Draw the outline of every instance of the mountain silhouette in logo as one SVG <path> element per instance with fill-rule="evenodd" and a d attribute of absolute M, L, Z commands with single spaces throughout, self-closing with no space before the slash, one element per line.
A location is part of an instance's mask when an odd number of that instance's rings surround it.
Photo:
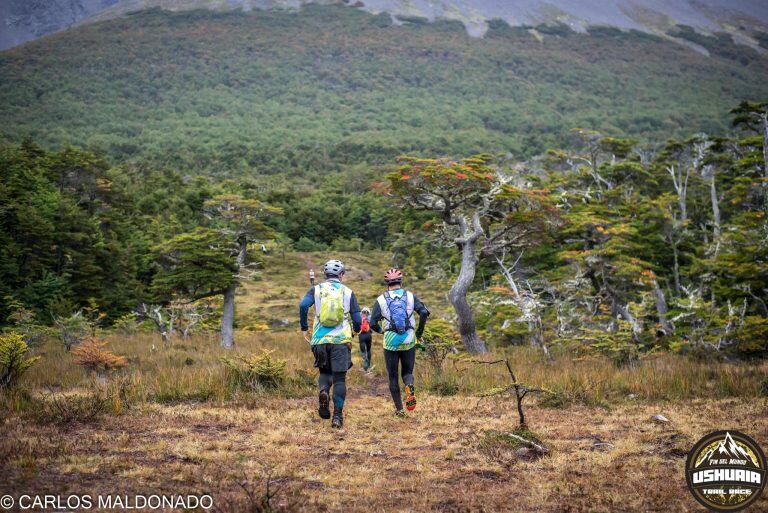
<path fill-rule="evenodd" d="M 747 451 L 734 441 L 729 432 L 727 432 L 723 440 L 718 444 L 712 448 L 700 458 L 697 467 L 702 465 L 706 461 L 708 461 L 712 458 L 723 459 L 727 459 L 731 458 L 736 459 L 745 459 L 757 468 L 758 464 L 754 459 Z"/>

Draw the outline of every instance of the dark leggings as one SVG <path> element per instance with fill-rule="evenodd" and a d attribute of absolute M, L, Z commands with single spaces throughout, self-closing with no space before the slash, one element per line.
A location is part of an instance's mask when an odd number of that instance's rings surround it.
<path fill-rule="evenodd" d="M 413 371 L 415 363 L 415 347 L 405 351 L 396 351 L 384 350 L 384 355 L 389 381 L 389 387 L 396 409 L 401 410 L 403 408 L 398 376 L 398 364 L 401 364 L 401 374 L 404 385 L 414 385 Z"/>
<path fill-rule="evenodd" d="M 343 408 L 346 396 L 346 385 L 345 380 L 346 376 L 346 372 L 339 372 L 327 373 L 321 371 L 319 378 L 319 386 L 320 390 L 330 391 L 331 385 L 333 385 L 333 397 L 334 411 L 339 412 L 340 413 Z"/>
<path fill-rule="evenodd" d="M 372 336 L 370 332 L 360 333 L 358 337 L 359 339 L 359 343 L 360 351 L 364 359 L 368 361 L 368 365 L 370 365 L 372 358 L 371 348 L 372 342 Z"/>

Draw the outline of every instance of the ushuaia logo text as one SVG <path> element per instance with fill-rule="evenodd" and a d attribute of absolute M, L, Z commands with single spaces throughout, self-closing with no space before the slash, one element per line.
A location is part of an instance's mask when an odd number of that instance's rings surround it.
<path fill-rule="evenodd" d="M 765 487 L 766 465 L 765 457 L 757 443 L 749 437 L 737 431 L 717 431 L 704 436 L 689 453 L 686 465 L 686 477 L 689 488 L 696 500 L 713 511 L 738 511 L 758 500 Z"/>

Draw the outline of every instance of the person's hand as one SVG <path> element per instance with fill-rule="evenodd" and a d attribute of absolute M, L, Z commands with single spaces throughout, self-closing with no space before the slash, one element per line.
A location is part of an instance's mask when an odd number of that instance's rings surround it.
<path fill-rule="evenodd" d="M 304 330 L 306 331 L 302 331 L 302 334 L 304 339 L 308 344 L 311 343 L 311 338 L 310 338 L 308 330 Z"/>

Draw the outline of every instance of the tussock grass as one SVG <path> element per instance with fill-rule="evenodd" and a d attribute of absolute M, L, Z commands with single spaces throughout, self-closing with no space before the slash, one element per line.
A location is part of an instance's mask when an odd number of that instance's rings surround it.
<path fill-rule="evenodd" d="M 661 407 L 657 404 L 621 403 L 608 411 L 576 405 L 563 409 L 543 409 L 531 404 L 528 416 L 533 430 L 552 452 L 539 459 L 520 458 L 516 448 L 492 433 L 512 434 L 517 421 L 512 404 L 464 397 L 421 396 L 417 410 L 404 419 L 395 418 L 385 392 L 366 396 L 360 386 L 351 389 L 344 430 L 339 433 L 315 415 L 315 399 L 262 396 L 258 403 L 146 404 L 118 417 L 107 416 L 98 424 L 72 426 L 64 432 L 59 427 L 30 424 L 15 416 L 5 423 L 0 452 L 9 454 L 7 462 L 0 457 L 5 493 L 55 493 L 64 486 L 78 486 L 85 493 L 112 493 L 117 489 L 136 494 L 168 489 L 176 493 L 210 491 L 219 507 L 243 499 L 239 483 L 243 474 L 253 480 L 257 498 L 265 491 L 266 468 L 270 468 L 273 490 L 279 490 L 270 504 L 285 511 L 532 511 L 555 512 L 673 511 L 694 512 L 700 508 L 684 488 L 685 451 L 705 432 L 734 425 L 765 443 L 765 400 L 724 399 L 677 401 L 661 406 L 672 423 L 658 426 L 649 419 Z"/>
<path fill-rule="evenodd" d="M 551 406 L 565 406 L 574 403 L 597 406 L 630 398 L 653 401 L 664 400 L 678 400 L 698 397 L 717 398 L 736 397 L 757 397 L 761 395 L 761 382 L 768 369 L 768 362 L 742 363 L 703 362 L 672 354 L 658 354 L 642 360 L 638 366 L 618 368 L 605 357 L 573 358 L 561 353 L 551 362 L 535 349 L 526 347 L 513 347 L 487 355 L 484 359 L 491 360 L 503 355 L 508 356 L 520 381 L 526 385 L 547 390 L 552 393 L 541 395 L 539 401 Z M 424 366 L 417 366 L 417 371 L 428 384 L 441 380 L 451 380 L 459 384 L 459 393 L 474 394 L 508 383 L 508 377 L 505 368 L 449 362 L 441 378 Z"/>
<path fill-rule="evenodd" d="M 374 337 L 373 374 L 363 374 L 356 339 L 352 345 L 355 365 L 349 374 L 345 429 L 340 433 L 318 418 L 312 354 L 296 328 L 297 299 L 307 291 L 306 275 L 296 269 L 318 267 L 328 254 L 289 254 L 286 266 L 270 264 L 262 282 L 248 283 L 237 297 L 239 327 L 234 350 L 221 350 L 217 333 L 200 333 L 185 341 L 177 337 L 165 348 L 156 333 L 101 333 L 113 352 L 126 358 L 128 363 L 99 384 L 56 339 L 45 340 L 29 352 L 41 358 L 25 374 L 22 388 L 0 397 L 0 413 L 6 414 L 0 445 L 0 470 L 7 483 L 4 493 L 59 493 L 65 487 L 88 482 L 86 493 L 141 493 L 172 488 L 175 493 L 211 491 L 221 511 L 250 509 L 254 503 L 244 498 L 243 477 L 259 506 L 268 482 L 277 493 L 267 501 L 272 508 L 288 511 L 651 511 L 695 511 L 697 506 L 684 489 L 684 456 L 695 440 L 707 431 L 736 425 L 765 444 L 765 387 L 768 362 L 744 363 L 707 362 L 670 354 L 651 354 L 634 366 L 618 368 L 606 357 L 578 358 L 555 346 L 552 361 L 529 347 L 498 348 L 482 359 L 509 358 L 521 383 L 550 391 L 526 401 L 526 417 L 532 432 L 521 435 L 542 441 L 551 452 L 540 458 L 529 458 L 512 436 L 518 424 L 514 398 L 480 397 L 487 390 L 510 385 L 504 366 L 470 364 L 449 358 L 438 372 L 419 352 L 416 368 L 418 407 L 403 420 L 393 416 L 379 336 Z M 268 386 L 246 386 L 231 377 L 222 356 L 236 361 L 266 352 L 286 365 L 281 378 Z M 87 406 L 97 387 L 119 386 L 122 393 L 99 405 L 98 422 L 83 422 L 83 414 L 55 415 L 41 422 L 28 421 L 50 394 L 71 399 L 76 407 Z M 380 290 L 374 277 L 383 255 L 343 256 L 352 270 L 349 283 L 367 305 Z M 437 314 L 449 311 L 438 287 L 416 283 L 413 287 Z M 672 422 L 656 425 L 650 416 L 663 412 Z M 280 291 L 268 284 L 280 283 Z"/>
<path fill-rule="evenodd" d="M 252 394 L 273 394 L 280 397 L 301 397 L 314 395 L 313 382 L 317 373 L 312 367 L 313 358 L 309 349 L 298 332 L 238 332 L 234 351 L 222 351 L 215 334 L 197 335 L 184 342 L 177 340 L 164 349 L 153 332 L 128 336 L 115 334 L 105 336 L 114 352 L 126 357 L 129 363 L 125 369 L 116 374 L 126 380 L 129 398 L 134 401 L 169 403 L 189 401 L 207 401 L 222 402 L 247 398 Z M 757 397 L 762 394 L 763 381 L 768 373 L 768 362 L 748 363 L 704 362 L 672 354 L 659 354 L 646 358 L 634 367 L 616 367 L 606 358 L 573 358 L 563 352 L 550 361 L 533 348 L 511 347 L 489 354 L 486 358 L 509 357 L 521 382 L 532 387 L 542 388 L 552 392 L 538 397 L 543 406 L 562 407 L 577 404 L 600 406 L 631 399 L 651 401 L 668 401 L 699 398 Z M 449 359 L 439 375 L 419 354 L 416 367 L 417 384 L 421 390 L 438 395 L 477 395 L 489 389 L 507 384 L 509 379 L 504 368 L 470 364 Z M 48 340 L 33 352 L 42 357 L 28 372 L 25 383 L 33 390 L 86 388 L 92 379 L 56 341 Z M 221 357 L 236 358 L 259 354 L 268 349 L 273 358 L 285 361 L 285 380 L 270 387 L 244 389 L 233 385 Z M 368 386 L 368 378 L 358 371 L 361 367 L 356 340 L 352 349 L 356 366 L 349 374 L 348 381 L 351 390 Z M 386 375 L 381 348 L 374 351 L 374 376 L 383 379 Z M 378 335 L 374 340 L 374 347 L 381 347 Z"/>
<path fill-rule="evenodd" d="M 118 414 L 123 412 L 126 405 L 122 383 L 104 388 L 97 385 L 89 388 L 85 391 L 69 392 L 50 392 L 41 396 L 33 398 L 30 404 L 29 413 L 36 422 L 43 425 L 66 425 L 76 423 L 91 423 L 97 421 L 107 414 Z"/>
<path fill-rule="evenodd" d="M 697 506 L 684 489 L 684 456 L 694 441 L 707 431 L 735 425 L 764 443 L 766 398 L 758 397 L 767 364 L 704 363 L 671 355 L 658 355 L 633 368 L 618 368 L 606 359 L 574 359 L 559 353 L 553 363 L 531 348 L 510 348 L 487 357 L 509 356 L 521 381 L 557 392 L 562 401 L 558 408 L 544 408 L 531 400 L 525 412 L 531 430 L 523 435 L 543 442 L 550 452 L 541 458 L 521 447 L 508 433 L 518 433 L 514 399 L 476 397 L 481 391 L 508 383 L 504 368 L 447 362 L 439 378 L 458 384 L 458 394 L 446 397 L 427 391 L 437 377 L 422 358 L 417 362 L 418 408 L 404 419 L 394 417 L 380 351 L 374 355 L 375 373 L 363 375 L 355 347 L 356 366 L 349 374 L 344 431 L 338 432 L 317 417 L 311 353 L 298 332 L 264 333 L 238 332 L 234 351 L 221 350 L 216 336 L 203 334 L 162 349 L 155 334 L 107 335 L 112 350 L 128 359 L 129 365 L 109 379 L 125 382 L 127 410 L 109 411 L 95 423 L 28 422 L 29 408 L 52 387 L 62 394 L 84 397 L 93 385 L 93 380 L 54 339 L 34 350 L 42 357 L 25 377 L 27 396 L 7 418 L 0 446 L 0 470 L 6 478 L 4 493 L 56 492 L 65 486 L 88 482 L 85 492 L 143 493 L 172 488 L 175 493 L 211 491 L 211 483 L 221 483 L 212 492 L 219 506 L 244 503 L 241 475 L 248 475 L 258 499 L 269 481 L 276 494 L 268 502 L 279 511 L 510 511 L 617 511 L 617 496 L 624 511 L 694 511 Z M 273 358 L 286 360 L 284 383 L 272 389 L 232 387 L 220 358 L 260 354 L 265 348 Z M 650 418 L 662 411 L 672 422 L 657 426 Z"/>

